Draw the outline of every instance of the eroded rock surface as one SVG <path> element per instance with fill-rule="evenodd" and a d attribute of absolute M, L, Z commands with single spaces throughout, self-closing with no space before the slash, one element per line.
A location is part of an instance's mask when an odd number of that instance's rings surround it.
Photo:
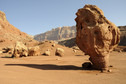
<path fill-rule="evenodd" d="M 77 16 L 75 20 L 76 22 L 76 27 L 77 33 L 76 38 L 76 42 L 79 48 L 83 51 L 90 56 L 90 60 L 92 63 L 94 68 L 97 69 L 107 70 L 108 69 L 109 61 L 109 57 L 110 51 L 112 51 L 118 44 L 120 40 L 120 32 L 118 28 L 113 23 L 106 19 L 103 13 L 103 11 L 96 6 L 94 5 L 85 5 L 83 8 L 79 9 L 77 13 L 76 14 Z"/>
<path fill-rule="evenodd" d="M 6 20 L 6 16 L 4 12 L 0 11 L 0 44 L 2 48 L 6 47 L 10 45 L 15 44 L 16 40 L 17 41 L 21 42 L 26 43 L 31 41 L 36 43 L 36 41 L 31 38 L 31 36 L 23 32 L 22 32 L 18 29 L 9 23 L 7 19 Z"/>
<path fill-rule="evenodd" d="M 36 56 L 40 55 L 40 47 L 39 46 L 35 46 L 33 47 L 29 47 L 28 50 L 28 55 L 31 56 Z"/>
<path fill-rule="evenodd" d="M 5 48 L 3 48 L 3 52 L 6 53 L 13 54 L 14 50 L 14 47 L 13 46 L 9 46 Z"/>
<path fill-rule="evenodd" d="M 64 50 L 61 48 L 57 48 L 55 54 L 56 55 L 62 57 L 64 54 Z"/>
<path fill-rule="evenodd" d="M 28 48 L 21 42 L 16 42 L 14 49 L 14 51 L 12 57 L 17 57 L 15 58 L 23 57 L 24 55 L 24 57 L 28 56 Z"/>

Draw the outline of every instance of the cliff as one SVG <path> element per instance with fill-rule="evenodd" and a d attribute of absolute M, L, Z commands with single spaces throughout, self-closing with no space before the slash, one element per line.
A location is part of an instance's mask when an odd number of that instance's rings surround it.
<path fill-rule="evenodd" d="M 56 40 L 54 41 L 61 40 L 72 38 L 76 36 L 76 27 L 74 26 L 68 27 L 70 26 L 65 26 L 63 27 L 59 27 L 55 29 L 53 29 L 50 31 L 48 31 L 44 33 L 39 34 L 34 36 L 34 39 L 38 41 L 51 40 Z"/>
<path fill-rule="evenodd" d="M 119 45 L 126 46 L 126 26 L 118 26 L 121 32 L 121 35 L 120 40 L 121 38 Z"/>

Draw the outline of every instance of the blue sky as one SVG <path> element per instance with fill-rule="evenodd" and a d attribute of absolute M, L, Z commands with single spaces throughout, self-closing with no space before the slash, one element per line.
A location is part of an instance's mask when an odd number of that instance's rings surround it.
<path fill-rule="evenodd" d="M 65 26 L 71 26 L 76 25 L 75 21 L 74 20 L 76 16 L 75 14 L 79 8 L 82 8 L 85 4 L 89 4 L 96 5 L 101 9 L 102 9 L 106 18 L 117 25 L 117 26 L 122 25 L 126 25 L 126 0 L 0 0 L 0 11 L 6 12 L 5 13 L 7 18 L 10 23 L 22 31 L 27 33 L 31 35 L 39 34 L 40 33 L 45 32 L 54 28 Z"/>

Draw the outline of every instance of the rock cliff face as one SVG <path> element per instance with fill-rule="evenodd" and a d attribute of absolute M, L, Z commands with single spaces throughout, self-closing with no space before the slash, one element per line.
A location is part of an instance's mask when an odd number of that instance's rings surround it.
<path fill-rule="evenodd" d="M 120 40 L 121 38 L 119 45 L 126 46 L 126 26 L 120 26 L 117 28 L 119 28 L 121 32 L 121 35 Z"/>
<path fill-rule="evenodd" d="M 13 43 L 17 41 L 27 42 L 33 40 L 29 35 L 23 32 L 22 32 L 18 29 L 9 23 L 7 20 L 4 12 L 0 11 L 0 43 L 2 47 L 3 44 L 2 43 L 6 42 L 6 45 L 9 45 L 7 44 Z"/>
<path fill-rule="evenodd" d="M 65 26 L 63 27 L 59 27 L 55 29 L 53 29 L 50 31 L 44 32 L 46 33 L 39 34 L 34 36 L 34 39 L 39 41 L 50 40 L 61 40 L 71 38 L 76 36 L 76 27 L 75 26 L 69 27 L 70 26 Z"/>

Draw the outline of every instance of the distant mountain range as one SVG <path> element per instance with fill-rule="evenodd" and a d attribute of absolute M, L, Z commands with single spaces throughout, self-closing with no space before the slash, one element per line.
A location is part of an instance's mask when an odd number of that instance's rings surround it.
<path fill-rule="evenodd" d="M 74 39 L 76 37 L 76 27 L 74 26 L 65 26 L 63 27 L 59 27 L 55 29 L 53 29 L 44 33 L 39 34 L 34 36 L 34 39 L 38 41 L 51 40 L 57 41 L 61 41 L 65 43 L 67 43 L 63 41 L 65 40 L 66 42 L 68 38 L 69 39 L 72 39 L 70 38 Z M 126 26 L 118 26 L 121 32 L 121 38 L 120 45 L 126 46 Z M 70 42 L 71 40 L 67 41 Z M 73 40 L 73 42 L 74 41 L 76 40 Z"/>
<path fill-rule="evenodd" d="M 62 27 L 59 27 L 55 29 L 50 30 L 52 31 L 47 31 L 47 32 L 36 35 L 34 37 L 35 40 L 40 41 L 49 40 L 53 40 L 58 41 L 59 40 L 63 40 L 75 37 L 76 35 L 76 27 L 74 26 L 66 26 Z"/>

